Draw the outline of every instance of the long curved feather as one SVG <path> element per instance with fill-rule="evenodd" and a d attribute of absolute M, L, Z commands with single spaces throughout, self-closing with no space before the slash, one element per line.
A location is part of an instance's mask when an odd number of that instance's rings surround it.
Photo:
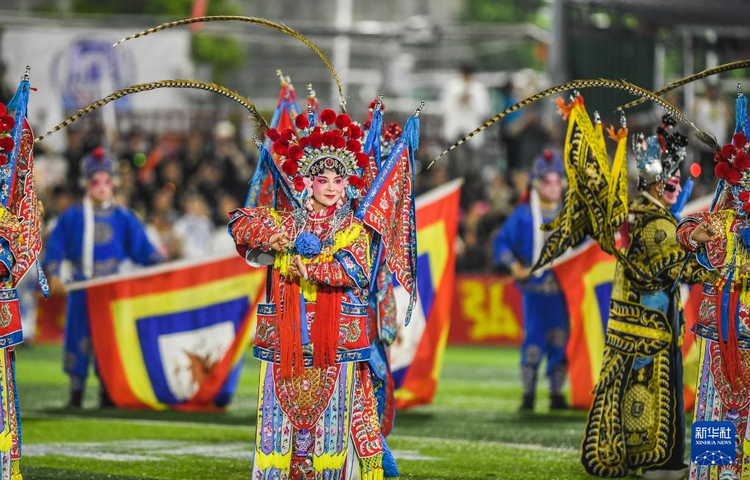
<path fill-rule="evenodd" d="M 247 109 L 251 116 L 257 124 L 260 130 L 268 128 L 268 123 L 258 112 L 255 105 L 248 99 L 220 85 L 191 80 L 174 79 L 176 80 L 164 80 L 134 85 L 113 93 L 85 107 L 59 124 L 43 134 L 35 138 L 35 143 L 40 141 L 52 134 L 68 126 L 80 118 L 116 100 L 131 94 L 163 88 L 188 88 L 209 91 L 223 95 L 235 101 Z"/>
<path fill-rule="evenodd" d="M 688 76 L 670 83 L 656 91 L 653 92 L 654 95 L 661 96 L 669 92 L 685 85 L 704 78 L 729 71 L 746 68 L 750 67 L 750 60 L 742 60 L 724 64 L 711 68 L 702 71 Z M 618 108 L 624 110 L 634 107 L 646 101 L 646 98 L 640 98 Z"/>
<path fill-rule="evenodd" d="M 631 94 L 648 99 L 660 106 L 677 120 L 685 123 L 696 130 L 696 135 L 700 140 L 713 149 L 718 151 L 719 147 L 713 137 L 709 134 L 700 130 L 694 123 L 687 119 L 683 113 L 669 103 L 658 97 L 651 92 L 638 86 L 623 80 L 597 79 L 589 79 L 585 80 L 575 80 L 551 87 L 527 98 L 515 104 L 494 116 L 450 146 L 430 163 L 429 168 L 439 159 L 506 116 L 544 98 L 563 92 L 575 89 L 596 88 L 611 88 L 625 91 Z"/>
<path fill-rule="evenodd" d="M 113 46 L 115 46 L 126 41 L 144 36 L 174 27 L 196 23 L 204 22 L 223 21 L 238 21 L 251 23 L 274 29 L 291 36 L 300 41 L 306 45 L 315 52 L 324 63 L 332 75 L 338 90 L 342 112 L 345 112 L 345 105 L 346 103 L 342 85 L 338 75 L 333 66 L 324 53 L 314 44 L 299 32 L 285 25 L 281 24 L 259 17 L 253 17 L 229 15 L 222 16 L 205 16 L 186 19 L 165 23 L 128 36 L 116 42 Z"/>

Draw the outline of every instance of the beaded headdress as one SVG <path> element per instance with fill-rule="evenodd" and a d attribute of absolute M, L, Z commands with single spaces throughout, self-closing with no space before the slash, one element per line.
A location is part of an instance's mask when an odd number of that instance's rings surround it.
<path fill-rule="evenodd" d="M 655 182 L 665 183 L 676 174 L 680 165 L 686 157 L 687 137 L 674 130 L 676 123 L 672 116 L 666 115 L 662 118 L 662 124 L 656 129 L 656 135 L 646 137 L 641 133 L 633 136 L 633 145 L 639 176 L 639 188 L 643 189 Z"/>
<path fill-rule="evenodd" d="M 745 214 L 750 213 L 750 157 L 748 139 L 750 132 L 748 128 L 747 105 L 747 100 L 738 84 L 738 96 L 736 102 L 736 129 L 731 142 L 723 146 L 714 156 L 716 163 L 714 170 L 715 175 L 727 185 L 736 201 L 736 208 L 738 212 Z"/>
<path fill-rule="evenodd" d="M 534 180 L 539 180 L 551 173 L 557 173 L 561 178 L 565 176 L 565 169 L 563 161 L 559 153 L 555 152 L 550 149 L 545 149 L 534 161 L 531 173 L 531 178 Z"/>
<path fill-rule="evenodd" d="M 320 112 L 320 125 L 315 125 L 308 114 L 300 114 L 295 119 L 296 132 L 292 127 L 280 131 L 269 127 L 265 134 L 273 143 L 271 149 L 278 157 L 282 172 L 293 186 L 298 200 L 305 200 L 309 194 L 306 179 L 319 174 L 328 169 L 344 177 L 348 184 L 346 191 L 349 198 L 360 198 L 364 182 L 360 176 L 362 168 L 369 164 L 369 156 L 362 151 L 363 129 L 351 120 L 347 114 L 336 114 L 331 108 Z"/>
<path fill-rule="evenodd" d="M 90 179 L 96 172 L 105 172 L 114 177 L 115 169 L 115 159 L 102 147 L 96 147 L 92 152 L 85 156 L 82 163 L 83 174 L 86 179 Z"/>

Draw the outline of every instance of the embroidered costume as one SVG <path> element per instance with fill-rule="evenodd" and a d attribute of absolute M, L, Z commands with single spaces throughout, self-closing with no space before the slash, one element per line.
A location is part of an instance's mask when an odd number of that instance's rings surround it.
<path fill-rule="evenodd" d="M 676 195 L 678 184 L 676 172 L 685 155 L 686 138 L 671 130 L 675 123 L 666 117 L 656 136 L 634 138 L 641 194 L 628 205 L 625 163 L 627 128 L 609 129 L 609 136 L 618 143 L 611 169 L 600 121 L 592 123 L 579 95 L 568 104 L 559 101 L 560 111 L 570 120 L 566 144 L 566 167 L 571 183 L 563 213 L 545 228 L 553 230 L 536 267 L 546 264 L 568 248 L 580 244 L 587 235 L 596 240 L 602 249 L 618 258 L 610 307 L 602 366 L 584 436 L 581 460 L 588 473 L 604 477 L 626 476 L 630 470 L 684 470 L 684 417 L 682 397 L 682 362 L 680 350 L 684 321 L 676 282 L 696 283 L 705 279 L 705 272 L 694 260 L 686 259 L 676 240 L 677 218 L 663 203 L 648 192 L 657 191 L 661 196 L 667 188 Z M 623 246 L 616 245 L 615 231 L 624 224 Z M 681 209 L 690 190 L 688 186 L 674 204 Z"/>
<path fill-rule="evenodd" d="M 517 283 L 522 293 L 524 337 L 521 349 L 521 366 L 524 395 L 522 409 L 533 409 L 536 392 L 538 370 L 543 358 L 547 360 L 546 374 L 550 380 L 551 408 L 567 408 L 561 391 L 567 371 L 565 352 L 568 337 L 569 323 L 567 305 L 554 271 L 547 270 Z M 496 262 L 510 268 L 516 262 L 527 268 L 533 266 L 539 258 L 545 235 L 540 229 L 542 224 L 552 221 L 560 212 L 560 202 L 542 208 L 536 186 L 532 186 L 530 190 L 530 200 L 517 207 L 506 221 L 493 241 L 493 257 Z M 547 150 L 544 155 L 537 159 L 532 170 L 533 185 L 555 172 L 562 179 L 565 174 L 561 159 Z"/>
<path fill-rule="evenodd" d="M 41 136 L 39 140 L 119 97 L 157 88 L 196 88 L 222 94 L 244 106 L 270 141 L 268 148 L 257 141 L 261 156 L 248 193 L 247 208 L 233 211 L 228 230 L 249 265 L 269 265 L 267 303 L 259 306 L 254 355 L 262 361 L 253 478 L 310 478 L 316 475 L 334 479 L 358 472 L 363 479 L 384 478 L 383 444 L 372 380 L 367 363 L 370 353 L 367 315 L 369 288 L 375 283 L 371 278 L 383 262 L 409 296 L 405 321 L 407 325 L 416 300 L 417 256 L 414 193 L 414 154 L 419 144 L 419 108 L 407 122 L 390 155 L 376 171 L 370 166 L 379 160 L 379 134 L 370 132 L 362 145 L 363 130 L 346 115 L 318 109 L 314 96 L 308 103 L 308 113 L 295 116 L 293 126 L 272 129 L 249 100 L 221 86 L 189 80 L 168 80 L 129 86 L 85 108 Z M 342 113 L 346 107 L 342 84 L 328 59 L 312 42 L 287 26 L 257 17 L 209 16 L 170 22 L 124 38 L 122 42 L 194 22 L 237 21 L 260 25 L 294 37 L 315 52 L 330 71 L 337 86 Z M 309 212 L 311 177 L 332 170 L 347 181 L 346 194 L 335 208 Z M 270 251 L 271 236 L 283 230 L 294 241 L 281 252 L 279 243 Z M 305 269 L 304 279 L 294 274 Z M 297 101 L 290 89 L 287 98 Z"/>
<path fill-rule="evenodd" d="M 259 306 L 254 354 L 262 363 L 253 478 L 345 478 L 356 470 L 361 478 L 394 478 L 398 470 L 384 472 L 384 445 L 371 369 L 367 361 L 371 358 L 372 320 L 368 315 L 372 277 L 381 271 L 376 258 L 393 261 L 394 257 L 382 250 L 368 221 L 367 200 L 376 202 L 387 215 L 401 204 L 408 215 L 410 204 L 400 200 L 404 191 L 391 191 L 392 205 L 376 191 L 365 189 L 365 178 L 372 174 L 372 184 L 385 183 L 404 151 L 408 172 L 413 154 L 405 136 L 401 141 L 397 158 L 389 164 L 391 170 L 370 171 L 373 140 L 361 140 L 365 132 L 346 115 L 323 109 L 319 116 L 309 107 L 308 114 L 295 117 L 295 128 L 267 130 L 277 162 L 262 145 L 259 168 L 268 172 L 254 175 L 250 188 L 264 184 L 266 175 L 273 175 L 277 189 L 292 208 L 286 211 L 268 207 L 251 207 L 234 211 L 228 227 L 240 253 L 253 265 L 272 264 L 267 293 L 268 303 Z M 314 210 L 310 180 L 330 170 L 348 181 L 340 202 Z M 272 239 L 285 232 L 291 245 L 280 251 L 271 250 Z M 293 273 L 298 258 L 307 273 L 303 278 Z M 376 278 L 381 287 L 386 278 Z M 390 235 L 384 227 L 381 235 Z"/>
<path fill-rule="evenodd" d="M 96 206 L 88 195 L 81 204 L 74 205 L 61 214 L 48 239 L 44 264 L 51 277 L 59 277 L 62 261 L 69 261 L 72 265 L 72 281 L 81 281 L 118 273 L 122 263 L 128 259 L 139 265 L 151 265 L 161 261 L 162 257 L 148 239 L 144 227 L 132 211 L 111 201 Z M 68 293 L 67 300 L 64 346 L 65 352 L 63 369 L 71 378 L 71 406 L 81 407 L 85 384 L 89 369 L 90 356 L 93 352 L 88 321 L 86 294 L 83 289 Z M 84 174 L 89 180 L 96 172 L 105 172 L 114 177 L 114 160 L 100 147 L 84 158 L 83 165 Z M 102 401 L 105 406 L 109 405 L 107 392 L 102 384 Z"/>
<path fill-rule="evenodd" d="M 693 253 L 698 262 L 713 275 L 704 283 L 701 304 L 695 330 L 700 353 L 694 421 L 729 421 L 735 424 L 737 437 L 735 458 L 731 465 L 699 465 L 692 462 L 689 479 L 727 478 L 750 479 L 750 446 L 747 427 L 750 417 L 750 301 L 747 276 L 740 268 L 750 263 L 748 215 L 750 211 L 750 158 L 747 153 L 750 134 L 747 115 L 747 98 L 740 93 L 736 102 L 736 132 L 731 143 L 724 146 L 715 158 L 717 162 L 715 172 L 720 179 L 710 212 L 703 212 L 687 216 L 678 226 L 678 239 L 684 250 Z M 702 225 L 708 226 L 713 236 L 701 245 L 694 240 L 695 230 Z"/>
<path fill-rule="evenodd" d="M 395 393 L 395 381 L 392 374 L 390 356 L 390 347 L 396 340 L 399 328 L 393 278 L 383 254 L 383 246 L 379 235 L 374 233 L 372 237 L 371 250 L 373 257 L 372 265 L 377 266 L 372 273 L 368 306 L 368 333 L 370 341 L 370 356 L 368 363 L 377 405 L 377 412 L 380 423 L 384 453 L 383 458 L 384 477 L 389 478 L 399 478 L 399 471 L 385 438 L 393 431 L 396 410 Z M 379 135 L 373 139 L 373 154 L 363 176 L 369 188 L 375 180 L 383 164 L 387 161 L 403 130 L 397 122 L 392 122 L 386 128 L 382 121 L 383 103 L 380 97 L 370 104 L 368 121 L 363 124 L 369 135 Z"/>
<path fill-rule="evenodd" d="M 33 135 L 26 117 L 30 89 L 28 68 L 14 96 L 6 106 L 0 103 L 0 480 L 21 480 L 20 463 L 22 450 L 21 433 L 21 422 L 15 372 L 15 346 L 23 341 L 17 289 L 18 284 L 36 263 L 38 282 L 44 295 L 48 293 L 46 278 L 36 260 L 41 249 L 41 220 L 35 186 L 33 160 Z"/>

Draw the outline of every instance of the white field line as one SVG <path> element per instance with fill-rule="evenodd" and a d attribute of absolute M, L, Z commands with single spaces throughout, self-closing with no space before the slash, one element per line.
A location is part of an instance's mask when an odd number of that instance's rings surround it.
<path fill-rule="evenodd" d="M 38 412 L 31 412 L 29 413 L 22 413 L 22 419 L 41 419 L 64 420 L 89 421 L 123 423 L 147 426 L 161 426 L 172 427 L 195 428 L 210 428 L 236 430 L 239 429 L 249 429 L 250 425 L 232 425 L 217 423 L 174 421 L 138 419 L 97 417 L 83 417 L 74 415 L 58 414 L 53 414 Z"/>
<path fill-rule="evenodd" d="M 219 444 L 205 444 L 183 441 L 147 441 L 141 442 L 124 440 L 120 441 L 90 442 L 80 443 L 48 443 L 25 445 L 23 454 L 27 457 L 50 456 L 61 456 L 75 458 L 83 458 L 116 462 L 151 461 L 164 461 L 176 456 L 193 456 L 228 459 L 252 462 L 254 453 L 250 442 Z M 394 450 L 393 454 L 396 459 L 416 461 L 433 461 L 442 459 L 438 457 L 420 455 L 418 450 Z"/>
<path fill-rule="evenodd" d="M 502 442 L 487 440 L 478 440 L 458 439 L 434 437 L 426 437 L 395 435 L 388 436 L 389 443 L 391 439 L 400 440 L 445 444 L 470 444 L 474 445 L 478 444 L 482 445 L 525 450 L 551 452 L 556 453 L 577 455 L 581 452 L 577 449 L 562 447 L 550 447 L 537 444 L 529 444 L 509 442 Z"/>
<path fill-rule="evenodd" d="M 191 428 L 211 428 L 235 430 L 245 430 L 254 435 L 254 428 L 249 425 L 228 425 L 216 423 L 174 421 L 116 418 L 81 417 L 73 415 L 60 415 L 35 412 L 23 414 L 23 418 L 90 421 L 120 423 L 124 423 L 148 426 L 157 426 Z M 393 434 L 387 438 L 399 441 L 416 441 L 441 444 L 481 445 L 526 450 L 575 455 L 581 453 L 577 449 L 562 447 L 550 447 L 538 444 L 531 444 L 485 440 L 475 440 L 434 437 L 424 437 Z"/>

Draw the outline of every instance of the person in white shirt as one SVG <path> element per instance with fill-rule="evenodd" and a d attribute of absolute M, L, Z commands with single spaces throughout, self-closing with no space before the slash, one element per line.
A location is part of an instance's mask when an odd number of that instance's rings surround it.
<path fill-rule="evenodd" d="M 490 113 L 491 101 L 488 89 L 474 77 L 474 67 L 468 64 L 461 66 L 459 76 L 446 83 L 441 96 L 441 104 L 443 115 L 442 137 L 448 143 L 452 143 L 467 132 L 473 130 L 477 125 L 486 121 Z M 476 171 L 481 167 L 481 162 L 475 161 L 466 161 L 473 156 L 484 146 L 485 139 L 482 134 L 473 138 L 472 142 L 466 144 L 463 149 L 457 150 L 451 154 L 457 156 L 450 162 L 451 168 L 451 176 L 467 175 Z"/>

